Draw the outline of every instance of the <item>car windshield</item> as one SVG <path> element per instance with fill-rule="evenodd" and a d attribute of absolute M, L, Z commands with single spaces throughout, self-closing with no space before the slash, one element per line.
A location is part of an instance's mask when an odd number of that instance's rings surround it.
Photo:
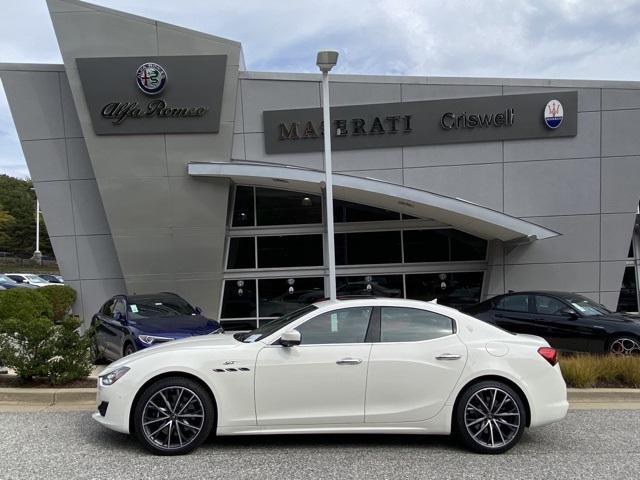
<path fill-rule="evenodd" d="M 0 274 L 0 283 L 9 283 L 11 284 L 18 283 L 14 281 L 14 280 L 7 276 L 2 274 Z"/>
<path fill-rule="evenodd" d="M 181 298 L 134 298 L 129 301 L 127 309 L 128 313 L 128 319 L 132 320 L 151 317 L 172 317 L 184 315 L 195 315 L 196 313 L 193 307 Z"/>
<path fill-rule="evenodd" d="M 311 304 L 298 309 L 253 330 L 249 332 L 241 332 L 234 334 L 234 338 L 239 341 L 246 343 L 252 343 L 267 337 L 297 319 L 318 308 Z"/>
<path fill-rule="evenodd" d="M 585 297 L 579 295 L 575 295 L 570 297 L 566 297 L 565 300 L 579 313 L 584 316 L 593 316 L 604 315 L 613 313 L 602 305 L 591 300 Z"/>
<path fill-rule="evenodd" d="M 34 274 L 28 274 L 24 275 L 30 282 L 35 283 L 48 283 L 47 281 L 38 276 Z"/>

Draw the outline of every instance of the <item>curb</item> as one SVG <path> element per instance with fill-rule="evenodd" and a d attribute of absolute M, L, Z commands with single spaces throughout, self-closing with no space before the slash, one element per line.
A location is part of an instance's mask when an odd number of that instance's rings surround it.
<path fill-rule="evenodd" d="M 62 405 L 95 405 L 97 388 L 0 388 L 0 404 L 45 406 Z M 598 388 L 584 389 L 568 388 L 567 394 L 570 404 L 577 406 L 581 404 L 617 404 L 621 406 L 625 404 L 640 404 L 640 389 L 608 388 Z"/>
<path fill-rule="evenodd" d="M 97 388 L 0 388 L 0 405 L 5 404 L 37 405 L 41 406 L 64 405 L 95 404 L 97 392 Z"/>

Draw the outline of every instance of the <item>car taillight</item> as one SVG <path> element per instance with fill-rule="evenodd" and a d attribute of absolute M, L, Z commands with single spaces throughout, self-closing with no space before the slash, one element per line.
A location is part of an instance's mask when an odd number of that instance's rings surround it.
<path fill-rule="evenodd" d="M 557 364 L 557 353 L 556 349 L 548 347 L 541 347 L 538 349 L 538 353 L 553 366 Z"/>

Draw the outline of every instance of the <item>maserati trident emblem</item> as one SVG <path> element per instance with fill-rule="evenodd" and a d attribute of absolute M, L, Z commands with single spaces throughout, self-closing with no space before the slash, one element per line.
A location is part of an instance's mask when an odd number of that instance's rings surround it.
<path fill-rule="evenodd" d="M 561 125 L 563 118 L 563 106 L 559 101 L 554 99 L 549 101 L 546 105 L 544 111 L 544 121 L 547 127 L 551 129 L 556 129 Z"/>
<path fill-rule="evenodd" d="M 141 91 L 149 95 L 155 95 L 161 92 L 165 87 L 167 80 L 167 75 L 165 69 L 159 64 L 152 62 L 148 62 L 139 66 L 136 73 L 136 82 Z"/>

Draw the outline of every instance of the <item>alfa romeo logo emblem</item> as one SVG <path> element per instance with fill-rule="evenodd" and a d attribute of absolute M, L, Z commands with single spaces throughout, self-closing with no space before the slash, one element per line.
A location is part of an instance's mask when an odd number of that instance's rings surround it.
<path fill-rule="evenodd" d="M 138 67 L 136 74 L 136 79 L 138 87 L 145 93 L 149 95 L 155 95 L 161 92 L 164 88 L 166 84 L 167 78 L 166 72 L 162 66 L 153 62 L 147 62 Z"/>

